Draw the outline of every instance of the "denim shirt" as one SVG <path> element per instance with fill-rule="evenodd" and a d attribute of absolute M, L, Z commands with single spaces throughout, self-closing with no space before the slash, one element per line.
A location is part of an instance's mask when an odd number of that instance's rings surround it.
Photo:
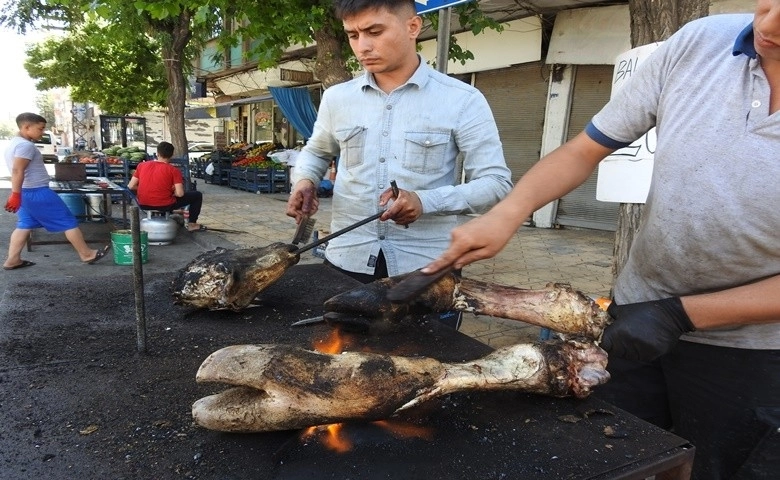
<path fill-rule="evenodd" d="M 439 255 L 449 245 L 449 233 L 458 223 L 457 214 L 480 213 L 487 210 L 503 198 L 512 188 L 511 173 L 505 162 L 497 128 L 487 101 L 476 88 L 431 69 L 420 57 L 420 65 L 412 77 L 389 94 L 384 93 L 376 84 L 370 72 L 349 82 L 332 86 L 324 92 L 312 136 L 296 159 L 294 181 L 309 179 L 317 186 L 333 158 L 338 158 L 338 172 L 333 194 L 331 233 L 380 211 L 379 196 L 395 179 L 400 189 L 416 192 L 422 203 L 423 215 L 406 228 L 392 222 L 372 222 L 330 241 L 326 251 L 327 259 L 337 267 L 357 273 L 373 273 L 375 262 L 380 250 L 384 253 L 391 277 L 420 268 Z M 467 182 L 461 184 L 457 167 L 461 158 Z"/>

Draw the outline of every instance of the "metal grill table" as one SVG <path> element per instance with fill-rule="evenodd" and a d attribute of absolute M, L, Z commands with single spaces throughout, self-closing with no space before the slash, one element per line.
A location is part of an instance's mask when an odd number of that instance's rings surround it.
<path fill-rule="evenodd" d="M 643 479 L 654 475 L 658 478 L 684 480 L 689 478 L 695 450 L 687 441 L 592 396 L 584 400 L 562 399 L 511 391 L 454 393 L 396 415 L 393 420 L 413 428 L 430 429 L 429 438 L 400 438 L 373 424 L 360 422 L 344 424 L 342 431 L 352 442 L 351 451 L 336 453 L 318 441 L 300 441 L 299 432 L 290 433 L 287 441 L 280 441 L 281 432 L 232 437 L 233 450 L 266 451 L 274 460 L 263 468 L 274 468 L 274 479 L 316 478 L 320 479 L 373 478 L 422 479 L 439 478 L 462 479 Z M 494 349 L 435 321 L 429 320 L 419 323 L 409 322 L 399 329 L 352 336 L 351 351 L 367 351 L 410 356 L 427 356 L 446 362 L 466 362 L 486 355 Z M 263 321 L 263 329 L 275 336 L 285 332 L 288 342 L 309 348 L 333 329 L 325 325 L 290 328 L 289 323 L 296 318 L 292 309 L 303 299 L 325 299 L 340 291 L 328 291 L 331 285 L 344 287 L 344 275 L 322 265 L 298 265 L 289 269 L 281 279 L 263 294 L 264 307 L 279 312 L 279 317 Z"/>
<path fill-rule="evenodd" d="M 195 372 L 207 355 L 227 345 L 254 343 L 288 344 L 308 349 L 334 332 L 328 325 L 290 326 L 292 322 L 321 313 L 324 300 L 359 285 L 353 279 L 321 265 L 295 265 L 260 296 L 261 306 L 240 312 L 197 310 L 172 306 L 170 296 L 164 294 L 176 273 L 145 274 L 147 311 L 149 315 L 149 355 L 135 355 L 132 276 L 119 273 L 101 277 L 92 272 L 70 278 L 39 278 L 8 287 L 0 317 L 4 341 L 0 356 L 5 431 L 0 438 L 4 478 L 186 478 L 255 480 L 297 479 L 490 480 L 589 480 L 661 478 L 687 480 L 694 452 L 688 442 L 593 397 L 583 400 L 551 398 L 524 393 L 503 391 L 458 393 L 427 402 L 390 419 L 392 424 L 427 433 L 403 436 L 373 423 L 349 422 L 341 430 L 351 441 L 351 450 L 339 454 L 319 441 L 301 439 L 302 430 L 247 434 L 226 434 L 192 426 L 191 402 L 229 387 L 195 383 Z M 405 356 L 428 356 L 444 362 L 466 362 L 486 355 L 493 349 L 436 321 L 412 318 L 399 328 L 350 335 L 348 350 L 382 352 Z M 85 436 L 78 431 L 94 422 L 98 430 Z M 62 297 L 74 297 L 79 300 L 65 303 Z"/>

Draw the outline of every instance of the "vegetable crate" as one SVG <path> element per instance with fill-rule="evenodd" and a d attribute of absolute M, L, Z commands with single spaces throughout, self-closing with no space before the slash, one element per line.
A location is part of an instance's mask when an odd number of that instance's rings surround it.
<path fill-rule="evenodd" d="M 228 175 L 228 185 L 232 188 L 243 190 L 247 190 L 247 177 L 250 169 L 242 168 L 238 167 L 234 167 L 229 170 Z"/>
<path fill-rule="evenodd" d="M 99 176 L 107 178 L 111 181 L 119 185 L 126 185 L 130 176 L 129 161 L 123 158 L 120 163 L 109 163 L 104 161 L 98 164 L 101 171 Z"/>
<path fill-rule="evenodd" d="M 246 182 L 245 190 L 257 193 L 277 193 L 284 192 L 289 193 L 289 177 L 287 169 L 275 167 L 267 168 L 247 169 Z"/>
<path fill-rule="evenodd" d="M 291 190 L 289 167 L 278 165 L 271 168 L 272 182 L 271 189 L 271 193 L 289 193 Z"/>
<path fill-rule="evenodd" d="M 204 179 L 206 183 L 218 185 L 229 185 L 229 173 L 231 170 L 231 164 L 229 161 L 217 160 L 213 160 L 212 163 L 214 170 L 212 174 L 204 174 Z"/>
<path fill-rule="evenodd" d="M 170 164 L 175 167 L 179 169 L 182 175 L 183 179 L 183 183 L 185 191 L 192 191 L 197 190 L 197 183 L 191 180 L 191 173 L 189 161 L 189 157 L 177 157 L 171 159 Z"/>
<path fill-rule="evenodd" d="M 86 177 L 103 177 L 103 172 L 102 163 L 89 163 L 85 164 L 86 170 Z"/>
<path fill-rule="evenodd" d="M 201 179 L 205 178 L 205 169 L 208 163 L 208 157 L 204 155 L 205 159 L 204 157 L 193 159 L 193 168 L 191 168 L 191 173 L 192 177 L 197 178 L 201 178 Z"/>
<path fill-rule="evenodd" d="M 259 169 L 253 169 L 247 180 L 248 182 L 248 191 L 251 191 L 255 193 L 270 193 L 272 183 L 271 168 L 261 168 Z"/>

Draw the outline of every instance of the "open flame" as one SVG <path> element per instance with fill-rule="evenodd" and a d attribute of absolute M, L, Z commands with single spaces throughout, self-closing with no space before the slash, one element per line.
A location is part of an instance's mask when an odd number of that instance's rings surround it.
<path fill-rule="evenodd" d="M 318 441 L 326 448 L 337 453 L 344 453 L 350 451 L 353 447 L 353 442 L 344 428 L 345 424 L 341 423 L 307 427 L 300 435 L 301 440 L 305 442 L 312 441 Z M 396 438 L 417 438 L 432 441 L 434 434 L 434 429 L 419 426 L 404 422 L 385 420 L 370 422 Z M 313 350 L 328 354 L 340 354 L 349 348 L 356 341 L 336 327 L 328 331 L 326 336 L 313 339 Z"/>
<path fill-rule="evenodd" d="M 328 425 L 309 427 L 303 431 L 301 438 L 305 441 L 311 439 L 319 440 L 327 449 L 340 453 L 344 453 L 350 451 L 353 446 L 352 442 L 347 436 L 343 434 L 343 424 L 337 423 Z"/>
<path fill-rule="evenodd" d="M 314 350 L 324 353 L 335 354 L 343 352 L 344 348 L 344 340 L 339 330 L 337 329 L 331 329 L 326 338 L 315 339 L 313 346 Z"/>
<path fill-rule="evenodd" d="M 313 349 L 318 352 L 332 354 L 337 354 L 342 353 L 349 344 L 349 340 L 339 329 L 335 328 L 334 329 L 330 329 L 326 337 L 315 339 L 313 343 Z"/>
<path fill-rule="evenodd" d="M 339 453 L 345 453 L 352 450 L 354 443 L 345 428 L 345 424 L 341 423 L 308 427 L 300 435 L 301 440 L 305 442 L 312 441 L 318 441 L 327 449 Z M 419 426 L 405 422 L 386 420 L 381 420 L 370 423 L 396 438 L 405 439 L 416 438 L 428 441 L 432 441 L 434 436 L 434 430 L 431 428 Z"/>

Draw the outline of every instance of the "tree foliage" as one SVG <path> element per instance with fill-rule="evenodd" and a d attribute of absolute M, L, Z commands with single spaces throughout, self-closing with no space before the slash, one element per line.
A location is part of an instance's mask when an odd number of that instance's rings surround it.
<path fill-rule="evenodd" d="M 9 139 L 16 135 L 18 129 L 14 123 L 10 122 L 0 122 L 0 139 Z"/>
<path fill-rule="evenodd" d="M 167 91 L 167 83 L 163 72 L 159 43 L 140 31 L 129 35 L 126 26 L 117 24 L 99 25 L 95 20 L 76 27 L 64 36 L 51 38 L 28 49 L 25 67 L 31 77 L 37 80 L 36 86 L 40 90 L 71 87 L 70 96 L 74 102 L 94 102 L 104 111 L 111 114 L 122 115 L 143 111 L 164 105 Z"/>
<path fill-rule="evenodd" d="M 0 11 L 0 25 L 11 26 L 21 31 L 49 22 L 55 22 L 75 34 L 91 22 L 106 26 L 105 37 L 111 39 L 110 45 L 120 47 L 121 53 L 157 51 L 157 61 L 151 61 L 147 55 L 135 62 L 132 57 L 115 62 L 124 64 L 117 76 L 128 75 L 123 84 L 114 76 L 106 76 L 102 94 L 92 81 L 71 84 L 75 91 L 74 99 L 90 100 L 117 114 L 140 109 L 141 105 L 158 103 L 164 91 L 172 142 L 179 151 L 186 151 L 187 146 L 184 117 L 188 83 L 185 76 L 190 70 L 193 47 L 192 39 L 213 28 L 208 24 L 216 19 L 215 8 L 206 0 L 137 0 L 129 2 L 122 0 L 64 0 L 52 1 L 30 0 L 8 0 Z M 92 67 L 98 62 L 114 62 L 87 40 L 81 38 L 82 44 L 77 47 L 91 47 Z M 72 44 L 58 46 L 48 45 L 47 50 L 69 55 L 76 46 Z M 59 84 L 63 77 L 41 78 L 41 86 Z M 81 57 L 70 65 L 79 70 L 86 57 Z M 107 95 L 117 96 L 109 105 Z M 89 75 L 91 69 L 87 68 L 82 74 Z"/>
<path fill-rule="evenodd" d="M 56 125 L 56 121 L 54 109 L 53 100 L 51 94 L 45 93 L 37 96 L 35 100 L 36 106 L 38 110 L 38 113 L 46 119 L 47 124 L 50 128 Z"/>
<path fill-rule="evenodd" d="M 252 0 L 241 2 L 223 0 L 217 3 L 220 11 L 230 12 L 232 17 L 238 19 L 231 29 L 222 31 L 220 37 L 225 49 L 236 45 L 244 39 L 251 39 L 252 49 L 246 53 L 258 62 L 258 67 L 262 69 L 272 67 L 288 55 L 287 50 L 294 45 L 310 46 L 317 44 L 315 73 L 325 86 L 352 78 L 350 72 L 358 65 L 354 59 L 340 21 L 333 16 L 331 0 Z M 461 29 L 478 35 L 486 29 L 502 30 L 502 26 L 483 12 L 476 1 L 456 6 L 453 10 Z M 474 58 L 471 52 L 460 47 L 453 37 L 450 42 L 449 58 L 464 63 L 468 59 Z M 438 13 L 425 14 L 426 28 L 436 30 L 438 26 Z"/>
<path fill-rule="evenodd" d="M 41 22 L 56 22 L 72 32 L 72 37 L 60 45 L 48 44 L 30 53 L 37 56 L 26 63 L 32 76 L 39 79 L 39 89 L 70 84 L 74 100 L 95 102 L 106 110 L 119 114 L 143 109 L 143 105 L 157 104 L 164 90 L 172 142 L 180 152 L 187 147 L 184 114 L 188 85 L 186 76 L 190 69 L 193 52 L 216 32 L 226 48 L 242 42 L 251 42 L 250 54 L 257 58 L 259 68 L 268 68 L 291 56 L 287 49 L 295 45 L 316 46 L 315 74 L 326 87 L 351 78 L 350 65 L 355 65 L 340 23 L 332 14 L 331 0 L 131 0 L 7 0 L 0 11 L 0 25 L 13 26 L 21 32 Z M 488 28 L 501 29 L 497 24 L 482 13 L 476 1 L 456 7 L 455 11 L 463 29 L 476 33 Z M 451 58 L 463 60 L 474 57 L 452 41 L 450 45 Z M 86 29 L 95 34 L 95 39 L 79 37 Z M 107 24 L 106 30 L 96 28 L 98 18 Z M 61 71 L 54 69 L 52 59 L 60 61 Z M 226 19 L 230 19 L 230 28 L 219 28 Z M 151 51 L 158 51 L 158 60 L 151 60 Z M 164 72 L 165 84 L 160 83 L 159 71 Z M 436 15 L 432 14 L 427 16 L 435 25 Z M 109 56 L 109 51 L 128 58 Z M 106 62 L 105 68 L 97 62 Z M 113 69 L 111 74 L 102 70 Z"/>

